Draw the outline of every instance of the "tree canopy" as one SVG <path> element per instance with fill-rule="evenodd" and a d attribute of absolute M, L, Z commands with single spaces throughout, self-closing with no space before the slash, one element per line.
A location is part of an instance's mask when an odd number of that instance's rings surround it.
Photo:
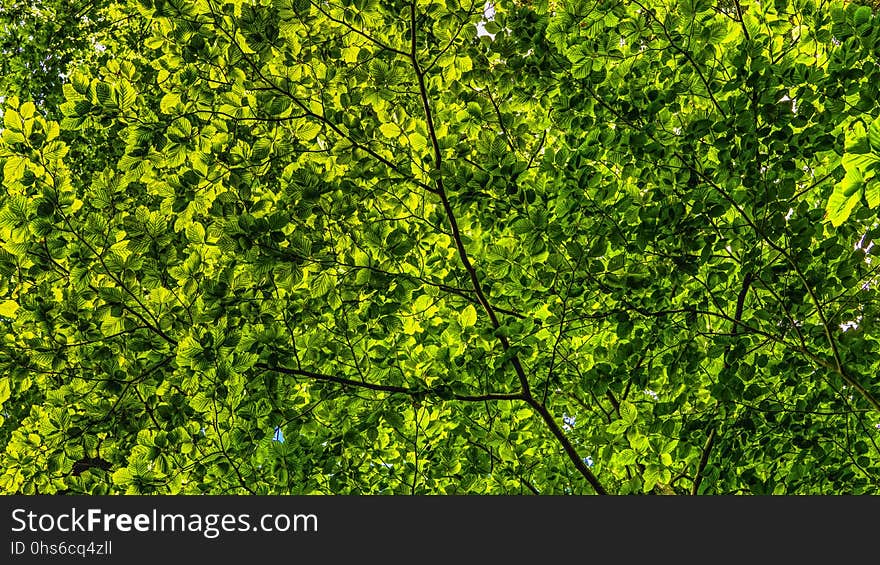
<path fill-rule="evenodd" d="M 868 5 L 811 0 L 496 0 L 150 0 L 88 3 L 81 7 L 43 0 L 0 12 L 6 82 L 0 150 L 0 491 L 12 493 L 727 494 L 874 493 L 880 483 L 880 318 L 875 240 L 880 232 L 880 19 Z M 49 7 L 66 15 L 49 31 L 32 15 Z M 38 22 L 28 37 L 19 34 L 22 21 Z"/>

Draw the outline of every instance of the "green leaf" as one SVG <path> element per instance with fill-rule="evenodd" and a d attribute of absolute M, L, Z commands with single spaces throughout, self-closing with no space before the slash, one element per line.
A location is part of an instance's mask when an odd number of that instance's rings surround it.
<path fill-rule="evenodd" d="M 26 139 L 22 132 L 7 128 L 2 131 L 2 139 L 5 144 L 10 145 L 17 143 L 25 143 Z"/>
<path fill-rule="evenodd" d="M 872 17 L 872 7 L 863 5 L 857 8 L 853 16 L 853 22 L 856 27 L 862 26 L 870 21 Z"/>
<path fill-rule="evenodd" d="M 875 208 L 880 207 L 880 179 L 875 178 L 871 181 L 865 184 L 864 191 L 867 204 L 870 208 Z"/>
<path fill-rule="evenodd" d="M 828 201 L 826 208 L 827 213 L 826 218 L 833 226 L 838 227 L 842 225 L 849 217 L 858 202 L 860 197 L 859 190 L 863 184 L 863 178 L 860 172 L 855 167 L 847 171 L 843 180 L 835 186 L 834 190 Z"/>
<path fill-rule="evenodd" d="M 381 125 L 379 129 L 385 137 L 392 138 L 396 138 L 400 136 L 401 132 L 399 126 L 393 123 L 386 123 Z"/>
<path fill-rule="evenodd" d="M 654 464 L 648 464 L 645 469 L 642 475 L 643 483 L 643 492 L 646 493 L 650 492 L 657 484 L 660 480 L 661 476 L 661 471 L 660 467 Z"/>
<path fill-rule="evenodd" d="M 638 411 L 635 405 L 628 401 L 624 400 L 619 403 L 619 407 L 620 415 L 623 421 L 630 425 L 634 424 L 636 420 L 638 415 Z"/>
<path fill-rule="evenodd" d="M 627 423 L 622 420 L 615 420 L 608 425 L 606 429 L 609 434 L 615 435 L 619 435 L 624 433 L 627 429 Z"/>
<path fill-rule="evenodd" d="M 11 393 L 10 378 L 6 377 L 2 377 L 0 380 L 0 408 L 11 397 Z"/>
<path fill-rule="evenodd" d="M 468 304 L 470 305 L 466 306 L 459 316 L 459 323 L 462 328 L 466 328 L 471 327 L 475 325 L 477 320 L 477 314 L 476 310 L 473 305 Z"/>
<path fill-rule="evenodd" d="M 252 159 L 256 161 L 261 161 L 268 157 L 272 149 L 273 145 L 272 141 L 268 139 L 259 139 L 254 145 L 252 149 Z"/>
<path fill-rule="evenodd" d="M 3 121 L 5 128 L 21 132 L 24 128 L 24 122 L 20 114 L 15 110 L 11 108 L 5 108 L 3 116 Z"/>
<path fill-rule="evenodd" d="M 408 135 L 412 149 L 416 151 L 423 151 L 427 148 L 428 144 L 427 138 L 419 133 L 415 132 Z"/>
<path fill-rule="evenodd" d="M 297 135 L 301 141 L 311 141 L 317 137 L 321 130 L 320 124 L 309 121 L 303 121 L 297 129 Z"/>
<path fill-rule="evenodd" d="M 200 223 L 196 222 L 186 227 L 186 233 L 187 237 L 191 242 L 196 243 L 205 243 L 205 238 L 206 232 L 203 226 Z"/>
<path fill-rule="evenodd" d="M 335 282 L 332 276 L 326 271 L 321 271 L 312 281 L 311 285 L 310 285 L 312 296 L 316 298 L 325 296 L 334 286 Z"/>
<path fill-rule="evenodd" d="M 94 101 L 104 107 L 113 107 L 113 90 L 110 84 L 103 82 L 98 82 L 94 84 Z"/>
<path fill-rule="evenodd" d="M 134 481 L 134 477 L 128 468 L 120 468 L 112 473 L 112 480 L 114 484 L 126 486 Z"/>
<path fill-rule="evenodd" d="M 5 163 L 3 168 L 4 182 L 10 184 L 21 179 L 25 171 L 27 159 L 17 155 L 13 155 L 8 158 Z"/>
<path fill-rule="evenodd" d="M 61 159 L 68 153 L 68 148 L 65 143 L 58 141 L 53 141 L 42 147 L 41 152 L 45 160 L 56 160 Z"/>
<path fill-rule="evenodd" d="M 35 105 L 29 101 L 22 104 L 19 108 L 19 112 L 22 119 L 29 119 L 33 117 L 35 112 Z"/>
<path fill-rule="evenodd" d="M 130 84 L 124 82 L 119 84 L 115 92 L 116 100 L 116 106 L 121 110 L 125 110 L 132 106 L 135 102 L 137 94 L 135 90 Z"/>
<path fill-rule="evenodd" d="M 471 71 L 473 68 L 472 61 L 469 56 L 466 55 L 455 58 L 455 65 L 456 69 L 463 73 Z"/>
<path fill-rule="evenodd" d="M 160 111 L 164 114 L 176 114 L 176 108 L 180 103 L 180 96 L 175 93 L 166 93 L 160 101 L 159 106 Z"/>
<path fill-rule="evenodd" d="M 77 93 L 84 95 L 88 93 L 90 84 L 90 81 L 88 76 L 78 71 L 73 71 L 70 75 L 70 82 Z"/>
<path fill-rule="evenodd" d="M 876 154 L 880 155 L 880 117 L 877 117 L 871 124 L 868 128 L 867 133 L 867 137 L 871 147 Z"/>

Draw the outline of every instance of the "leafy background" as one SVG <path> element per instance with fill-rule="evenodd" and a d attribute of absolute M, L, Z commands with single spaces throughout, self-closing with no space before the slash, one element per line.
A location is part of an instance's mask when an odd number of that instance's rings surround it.
<path fill-rule="evenodd" d="M 472 2 L 455 0 L 164 0 L 71 2 L 17 1 L 0 11 L 3 116 L 0 207 L 0 491 L 8 493 L 721 494 L 874 494 L 880 478 L 876 235 L 880 161 L 880 22 L 870 6 L 838 1 L 581 0 Z"/>

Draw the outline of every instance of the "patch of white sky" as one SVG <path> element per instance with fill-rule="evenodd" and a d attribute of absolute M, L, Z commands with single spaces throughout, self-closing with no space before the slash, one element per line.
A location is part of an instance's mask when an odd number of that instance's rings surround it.
<path fill-rule="evenodd" d="M 494 6 L 491 2 L 487 2 L 484 6 L 483 11 L 483 19 L 477 23 L 477 36 L 487 36 L 494 41 L 495 34 L 487 31 L 486 26 L 487 23 L 494 20 L 495 12 Z"/>
<path fill-rule="evenodd" d="M 791 101 L 791 107 L 793 115 L 797 115 L 798 111 L 797 100 L 792 98 L 788 94 L 787 93 L 780 98 L 779 102 L 786 102 Z"/>

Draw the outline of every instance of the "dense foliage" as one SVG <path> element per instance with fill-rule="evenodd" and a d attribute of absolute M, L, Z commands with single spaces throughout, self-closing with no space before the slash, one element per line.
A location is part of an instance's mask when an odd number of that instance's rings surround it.
<path fill-rule="evenodd" d="M 3 118 L 0 206 L 0 491 L 27 493 L 644 493 L 667 494 L 872 493 L 880 482 L 877 265 L 874 254 L 880 192 L 880 19 L 870 7 L 821 1 L 648 0 L 326 0 L 142 0 L 96 4 L 91 27 L 32 34 L 10 68 L 43 58 L 57 41 L 69 47 L 64 74 L 9 73 Z"/>

